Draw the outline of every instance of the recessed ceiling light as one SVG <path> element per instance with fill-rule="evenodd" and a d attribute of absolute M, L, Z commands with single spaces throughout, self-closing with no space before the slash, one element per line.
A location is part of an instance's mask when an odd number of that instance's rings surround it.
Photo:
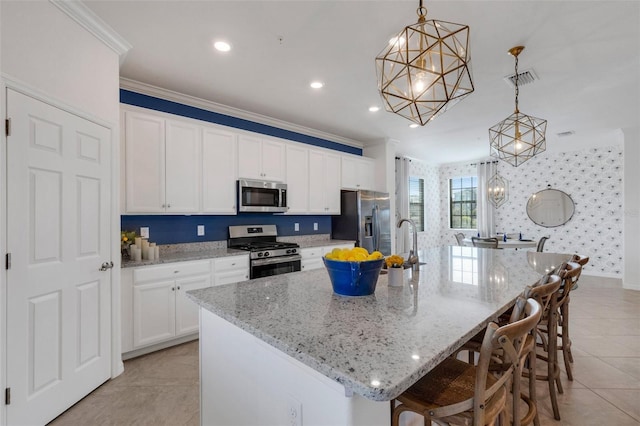
<path fill-rule="evenodd" d="M 214 43 L 214 48 L 219 51 L 223 52 L 227 52 L 231 50 L 231 46 L 227 43 L 223 41 L 218 41 Z"/>
<path fill-rule="evenodd" d="M 375 112 L 379 111 L 380 108 L 377 106 L 372 106 L 368 108 L 370 112 Z"/>
<path fill-rule="evenodd" d="M 418 124 L 414 123 L 413 123 L 408 126 L 411 128 L 417 128 L 418 126 Z"/>
<path fill-rule="evenodd" d="M 319 89 L 323 87 L 325 85 L 321 82 L 319 81 L 315 81 L 310 83 L 310 87 L 314 88 L 315 89 Z"/>

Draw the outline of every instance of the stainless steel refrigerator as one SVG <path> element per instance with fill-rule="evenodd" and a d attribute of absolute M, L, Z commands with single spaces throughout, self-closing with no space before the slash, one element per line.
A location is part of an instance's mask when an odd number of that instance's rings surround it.
<path fill-rule="evenodd" d="M 377 250 L 386 255 L 391 255 L 390 205 L 389 194 L 385 193 L 369 191 L 343 191 L 341 193 L 341 215 L 332 217 L 332 239 L 352 240 L 356 242 L 356 246 L 364 247 L 370 252 Z"/>

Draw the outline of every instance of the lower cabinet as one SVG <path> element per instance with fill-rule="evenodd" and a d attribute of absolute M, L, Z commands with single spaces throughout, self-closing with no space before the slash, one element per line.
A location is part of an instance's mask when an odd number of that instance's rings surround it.
<path fill-rule="evenodd" d="M 122 270 L 122 353 L 137 350 L 197 333 L 199 328 L 199 319 L 198 306 L 186 297 L 186 291 L 212 286 L 211 260 L 183 262 L 164 265 L 141 267 Z"/>
<path fill-rule="evenodd" d="M 249 255 L 241 255 L 239 256 L 235 256 L 219 258 L 214 259 L 214 285 L 220 285 L 243 281 L 249 280 L 250 273 L 249 268 Z"/>
<path fill-rule="evenodd" d="M 306 248 L 301 249 L 300 252 L 302 258 L 301 263 L 301 271 L 307 271 L 324 267 L 324 264 L 322 258 L 324 255 L 332 251 L 335 247 L 344 248 L 353 248 L 355 244 L 351 243 L 352 244 L 346 244 L 322 246 Z"/>

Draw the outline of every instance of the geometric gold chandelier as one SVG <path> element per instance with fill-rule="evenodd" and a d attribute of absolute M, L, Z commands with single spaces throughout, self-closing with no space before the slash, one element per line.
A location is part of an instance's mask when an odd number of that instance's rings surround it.
<path fill-rule="evenodd" d="M 469 26 L 449 22 L 424 19 L 427 13 L 421 0 L 417 12 L 419 18 L 417 23 L 406 27 L 392 39 L 376 58 L 378 85 L 386 110 L 400 115 L 422 126 L 441 114 L 474 91 L 470 68 L 469 39 Z"/>
<path fill-rule="evenodd" d="M 545 151 L 546 147 L 545 133 L 547 124 L 546 120 L 526 115 L 520 112 L 518 106 L 519 89 L 518 84 L 518 56 L 525 46 L 517 46 L 510 49 L 509 53 L 515 57 L 515 112 L 504 120 L 498 123 L 489 129 L 490 145 L 491 156 L 496 157 L 516 167 L 536 155 Z"/>

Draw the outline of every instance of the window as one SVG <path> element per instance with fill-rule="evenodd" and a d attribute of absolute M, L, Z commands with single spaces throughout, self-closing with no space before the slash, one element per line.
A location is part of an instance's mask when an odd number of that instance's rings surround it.
<path fill-rule="evenodd" d="M 449 196 L 450 204 L 450 229 L 477 229 L 476 211 L 477 193 L 477 176 L 471 177 L 465 177 L 450 179 L 450 192 Z"/>
<path fill-rule="evenodd" d="M 409 217 L 415 222 L 417 231 L 420 232 L 425 230 L 424 223 L 424 179 L 413 177 L 409 177 Z"/>

